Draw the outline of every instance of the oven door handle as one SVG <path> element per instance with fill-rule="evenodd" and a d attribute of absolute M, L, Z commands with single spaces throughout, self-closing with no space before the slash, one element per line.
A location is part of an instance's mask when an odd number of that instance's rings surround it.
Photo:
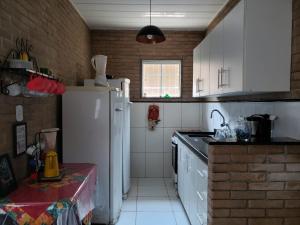
<path fill-rule="evenodd" d="M 177 165 L 178 155 L 178 145 L 176 143 L 172 142 L 172 166 L 174 170 L 175 173 L 177 173 L 177 169 L 178 163 Z M 177 158 L 176 156 L 177 154 Z"/>

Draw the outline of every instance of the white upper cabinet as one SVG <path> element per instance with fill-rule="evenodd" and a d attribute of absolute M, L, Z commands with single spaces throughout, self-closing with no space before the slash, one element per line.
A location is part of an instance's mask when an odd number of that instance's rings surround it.
<path fill-rule="evenodd" d="M 200 43 L 193 51 L 193 97 L 200 97 L 200 85 L 199 87 L 201 77 L 200 76 Z"/>
<path fill-rule="evenodd" d="M 210 39 L 206 39 L 194 49 L 193 56 L 193 97 L 198 97 L 205 96 L 209 94 L 209 76 L 210 64 L 209 60 L 210 54 Z"/>
<path fill-rule="evenodd" d="M 245 3 L 245 18 L 244 22 L 245 26 L 244 35 L 245 35 L 244 46 L 245 51 L 244 56 L 244 74 L 245 74 L 243 83 L 245 92 L 271 92 L 290 91 L 291 57 L 292 35 L 292 0 L 247 0 Z"/>
<path fill-rule="evenodd" d="M 207 38 L 210 39 L 210 76 L 209 74 L 210 80 L 210 94 L 221 94 L 222 92 L 221 86 L 220 83 L 221 75 L 221 71 L 223 67 L 223 41 L 224 27 L 224 23 L 222 22 L 221 21 L 209 35 Z"/>
<path fill-rule="evenodd" d="M 204 96 L 209 95 L 209 89 L 210 89 L 209 85 L 210 83 L 209 78 L 210 64 L 209 59 L 210 61 L 210 53 L 209 55 L 210 49 L 210 40 L 208 39 L 204 39 L 200 46 L 200 73 L 199 90 L 199 94 L 200 96 Z"/>
<path fill-rule="evenodd" d="M 243 33 L 244 25 L 243 21 L 244 15 L 244 1 L 241 1 L 231 12 L 223 21 L 224 26 L 223 39 L 223 58 L 224 62 L 220 74 L 220 87 L 223 93 L 230 92 L 238 92 L 243 91 L 243 51 L 244 31 Z"/>
<path fill-rule="evenodd" d="M 291 44 L 292 32 L 292 0 L 241 0 L 232 10 L 208 35 L 200 44 L 200 60 L 200 79 L 203 86 L 199 87 L 205 87 L 205 82 L 208 78 L 209 90 L 198 88 L 201 90 L 196 97 L 212 95 L 230 95 L 251 94 L 269 92 L 283 92 L 290 91 Z M 209 72 L 202 72 L 202 58 L 209 59 Z M 209 42 L 209 53 L 201 49 L 205 49 L 206 42 Z"/>

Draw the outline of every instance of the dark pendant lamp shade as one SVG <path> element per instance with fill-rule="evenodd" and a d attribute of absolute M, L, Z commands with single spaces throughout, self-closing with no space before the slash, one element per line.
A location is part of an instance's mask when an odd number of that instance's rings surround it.
<path fill-rule="evenodd" d="M 166 40 L 166 39 L 163 33 L 158 27 L 151 25 L 150 25 L 142 28 L 138 33 L 136 37 L 136 41 L 143 43 L 150 44 L 154 44 L 162 42 Z"/>
<path fill-rule="evenodd" d="M 162 42 L 166 40 L 166 39 L 162 31 L 156 26 L 151 25 L 151 11 L 152 13 L 151 4 L 151 0 L 150 1 L 150 25 L 143 27 L 138 33 L 136 37 L 136 41 L 141 43 L 150 44 L 154 44 Z"/>

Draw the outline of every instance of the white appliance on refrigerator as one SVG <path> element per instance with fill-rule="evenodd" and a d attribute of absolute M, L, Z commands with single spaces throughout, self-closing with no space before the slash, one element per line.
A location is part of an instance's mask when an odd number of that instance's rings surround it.
<path fill-rule="evenodd" d="M 129 88 L 130 84 L 130 80 L 125 78 L 121 78 L 119 79 L 109 79 L 108 81 L 111 87 L 114 87 L 119 89 L 122 90 L 123 94 L 123 123 L 122 144 L 122 169 L 123 167 L 122 174 L 122 182 L 123 198 L 126 199 L 130 188 L 130 107 L 132 103 L 130 101 L 130 90 Z"/>
<path fill-rule="evenodd" d="M 95 197 L 95 208 L 93 212 L 93 223 L 108 224 L 115 224 L 119 217 L 122 204 L 122 146 L 123 102 L 122 92 L 106 87 L 68 87 L 63 97 L 62 109 L 63 121 L 63 163 L 93 163 L 97 165 L 97 183 Z"/>

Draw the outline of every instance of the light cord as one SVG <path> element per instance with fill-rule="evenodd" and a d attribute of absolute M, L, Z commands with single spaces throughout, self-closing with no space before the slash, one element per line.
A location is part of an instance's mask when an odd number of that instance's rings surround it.
<path fill-rule="evenodd" d="M 152 11 L 152 1 L 150 0 L 150 27 L 151 25 L 152 20 L 151 22 Z"/>

